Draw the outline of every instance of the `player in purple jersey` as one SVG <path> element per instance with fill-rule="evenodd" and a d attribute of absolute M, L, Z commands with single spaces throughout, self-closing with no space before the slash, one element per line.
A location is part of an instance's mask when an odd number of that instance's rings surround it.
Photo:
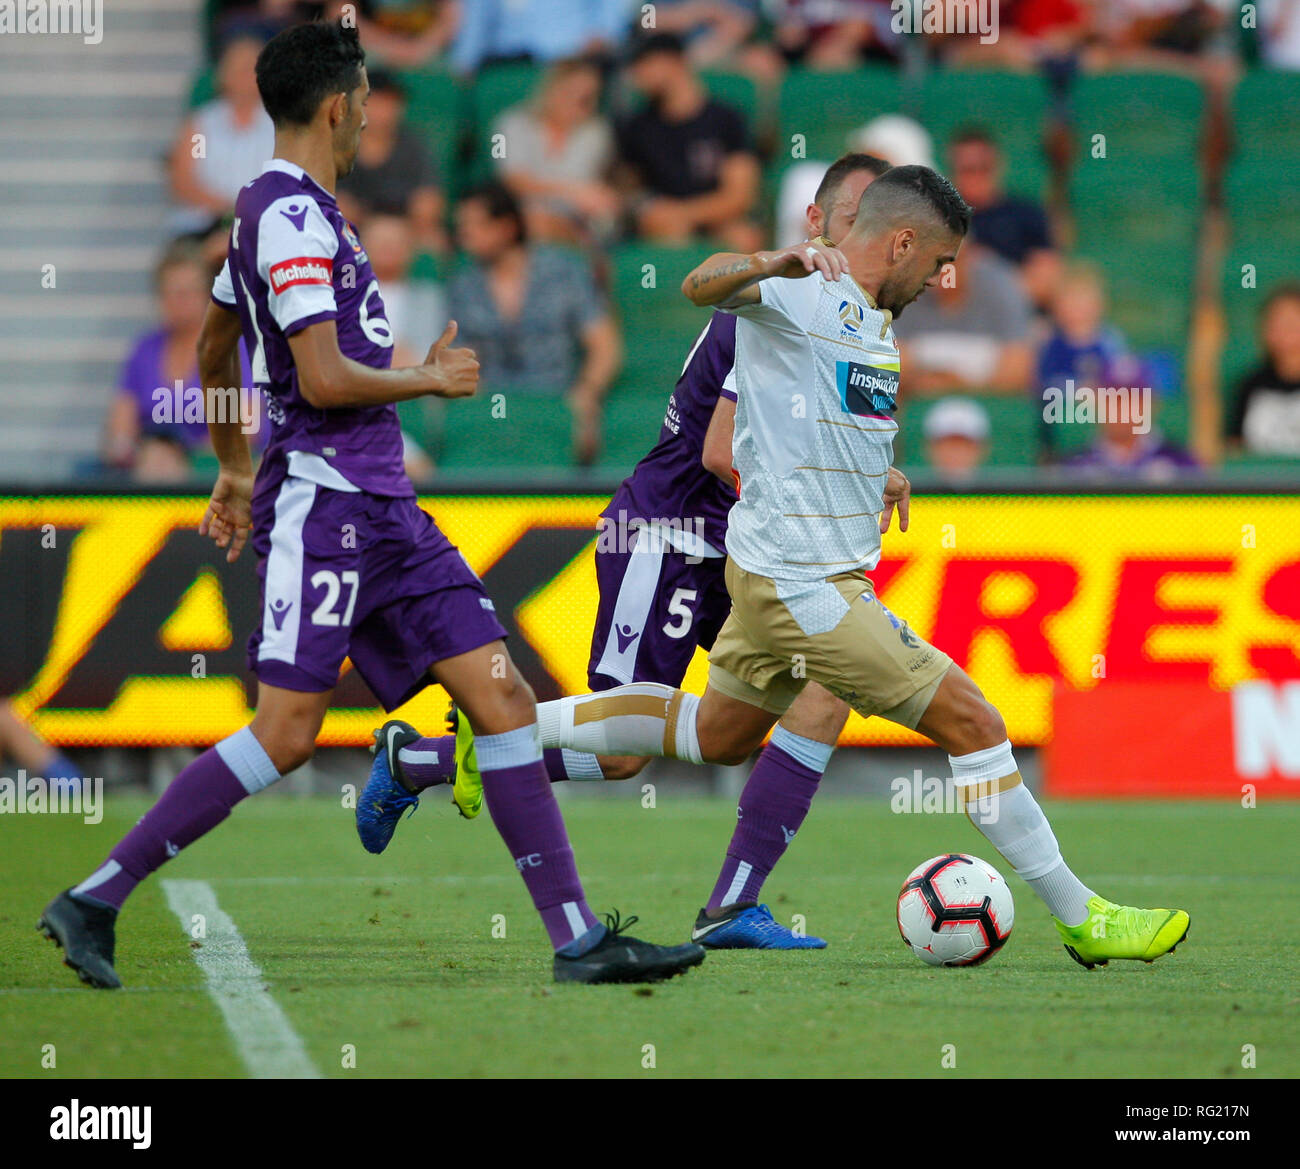
<path fill-rule="evenodd" d="M 698 646 L 708 650 L 731 609 L 723 574 L 727 514 L 737 497 L 731 454 L 736 398 L 733 381 L 736 317 L 717 311 L 691 349 L 670 399 L 658 442 L 620 486 L 603 512 L 595 563 L 600 597 L 589 663 L 589 684 L 594 691 L 641 681 L 679 686 Z M 850 711 L 848 705 L 814 683 L 808 685 L 775 729 L 741 795 L 739 822 L 713 891 L 695 924 L 694 939 L 718 948 L 823 948 L 822 939 L 799 936 L 774 921 L 757 899 L 763 883 L 801 824 Z M 381 852 L 402 810 L 417 802 L 417 791 L 455 778 L 452 739 L 421 739 L 409 724 L 388 724 L 380 730 L 400 744 L 358 804 L 358 825 L 367 848 Z M 853 224 L 862 192 L 889 165 L 868 154 L 847 154 L 829 168 L 807 212 L 807 238 L 841 239 Z M 649 762 L 646 756 L 602 756 L 550 747 L 544 753 L 551 780 L 629 779 Z M 389 776 L 398 776 L 407 791 L 384 791 Z"/>
<path fill-rule="evenodd" d="M 653 981 L 679 973 L 704 959 L 700 945 L 661 947 L 625 935 L 616 914 L 600 925 L 588 906 L 542 758 L 533 694 L 506 654 L 503 629 L 476 574 L 416 501 L 405 472 L 395 402 L 427 395 L 454 399 L 475 393 L 479 370 L 472 350 L 451 348 L 453 322 L 419 366 L 390 370 L 393 337 L 364 246 L 335 203 L 334 187 L 355 161 L 369 86 L 356 30 L 324 22 L 294 26 L 267 43 L 257 62 L 258 89 L 276 128 L 275 156 L 237 198 L 227 263 L 216 283 L 198 347 L 204 387 L 238 385 L 241 332 L 252 355 L 254 381 L 264 392 L 273 433 L 256 478 L 239 422 L 209 424 L 221 471 L 200 529 L 235 561 L 251 532 L 262 589 L 262 624 L 249 640 L 249 663 L 260 684 L 253 723 L 208 750 L 181 772 L 161 798 L 87 879 L 53 899 L 38 926 L 65 949 L 65 962 L 93 987 L 121 986 L 113 966 L 116 916 L 126 897 L 145 876 L 226 818 L 235 804 L 308 761 L 346 656 L 389 710 L 436 679 L 450 692 L 474 733 L 477 783 L 551 938 L 557 981 Z"/>

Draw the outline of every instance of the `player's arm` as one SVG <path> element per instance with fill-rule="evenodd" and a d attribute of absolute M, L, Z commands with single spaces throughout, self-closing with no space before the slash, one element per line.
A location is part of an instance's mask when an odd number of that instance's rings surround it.
<path fill-rule="evenodd" d="M 291 335 L 288 339 L 298 377 L 299 390 L 310 405 L 323 409 L 352 408 L 390 404 L 428 395 L 454 399 L 472 395 L 477 388 L 479 365 L 472 349 L 449 347 L 457 332 L 456 321 L 450 322 L 421 365 L 395 369 L 376 369 L 349 359 L 340 351 L 334 319 L 315 321 Z"/>
<path fill-rule="evenodd" d="M 199 529 L 200 534 L 212 537 L 219 548 L 227 550 L 227 560 L 232 563 L 239 555 L 251 528 L 251 503 L 254 475 L 248 441 L 237 416 L 227 420 L 208 419 L 209 434 L 220 466 L 218 478 Z M 211 400 L 209 388 L 241 387 L 242 373 L 239 357 L 240 319 L 236 313 L 214 299 L 209 305 L 198 340 L 200 382 L 207 400 Z"/>
<path fill-rule="evenodd" d="M 720 166 L 718 187 L 714 191 L 682 200 L 681 205 L 693 224 L 705 228 L 716 227 L 747 215 L 757 198 L 760 175 L 757 159 L 748 153 L 738 152 L 727 157 Z"/>
<path fill-rule="evenodd" d="M 576 380 L 567 395 L 574 422 L 574 455 L 579 465 L 589 465 L 596 457 L 600 443 L 601 418 L 606 394 L 622 362 L 622 345 L 619 333 L 612 318 L 605 313 L 584 326 L 581 336 L 584 358 Z"/>
<path fill-rule="evenodd" d="M 682 284 L 682 294 L 696 306 L 731 308 L 760 302 L 759 281 L 772 278 L 800 278 L 819 272 L 829 281 L 836 281 L 849 270 L 847 260 L 838 249 L 818 242 L 808 242 L 774 251 L 764 251 L 746 255 L 734 253 L 717 253 L 688 273 Z"/>
<path fill-rule="evenodd" d="M 734 489 L 732 443 L 733 445 L 736 404 L 736 400 L 721 393 L 715 406 L 704 441 L 701 462 L 705 469 Z"/>

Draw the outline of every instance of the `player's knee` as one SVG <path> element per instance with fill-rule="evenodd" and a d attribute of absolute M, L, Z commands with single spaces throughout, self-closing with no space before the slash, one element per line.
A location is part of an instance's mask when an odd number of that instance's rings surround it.
<path fill-rule="evenodd" d="M 600 760 L 601 770 L 605 781 L 624 781 L 633 778 L 643 770 L 649 761 L 649 757 L 641 756 L 622 756 L 606 757 L 602 756 Z"/>
<path fill-rule="evenodd" d="M 298 727 L 289 725 L 270 729 L 257 730 L 257 738 L 279 774 L 284 775 L 306 764 L 315 753 L 315 735 L 309 735 Z"/>
<path fill-rule="evenodd" d="M 960 704 L 955 729 L 965 749 L 963 753 L 980 750 L 1000 744 L 1007 739 L 1007 729 L 999 711 L 980 694 L 976 693 L 963 699 Z"/>

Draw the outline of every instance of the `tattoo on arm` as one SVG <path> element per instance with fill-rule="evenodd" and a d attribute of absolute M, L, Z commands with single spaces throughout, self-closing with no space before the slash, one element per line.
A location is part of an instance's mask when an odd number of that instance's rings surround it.
<path fill-rule="evenodd" d="M 751 269 L 751 259 L 747 257 L 703 272 L 696 272 L 691 275 L 692 288 L 697 289 L 714 280 L 722 277 L 746 272 Z"/>

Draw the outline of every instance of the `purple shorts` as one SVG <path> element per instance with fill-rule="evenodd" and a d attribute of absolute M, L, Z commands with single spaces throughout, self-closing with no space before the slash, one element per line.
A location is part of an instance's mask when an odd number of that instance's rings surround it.
<path fill-rule="evenodd" d="M 257 554 L 263 624 L 248 640 L 249 667 L 261 682 L 291 690 L 321 693 L 336 686 L 344 657 L 348 657 L 387 711 L 399 706 L 428 684 L 431 665 L 507 636 L 479 579 L 462 556 L 413 498 L 393 498 L 337 490 L 281 473 L 258 485 L 253 499 L 253 548 Z"/>
<path fill-rule="evenodd" d="M 724 578 L 725 557 L 692 558 L 642 530 L 627 551 L 597 551 L 595 556 L 599 603 L 588 668 L 589 685 L 593 692 L 632 682 L 652 682 L 679 686 L 698 647 L 709 649 L 729 614 L 731 605 Z"/>

